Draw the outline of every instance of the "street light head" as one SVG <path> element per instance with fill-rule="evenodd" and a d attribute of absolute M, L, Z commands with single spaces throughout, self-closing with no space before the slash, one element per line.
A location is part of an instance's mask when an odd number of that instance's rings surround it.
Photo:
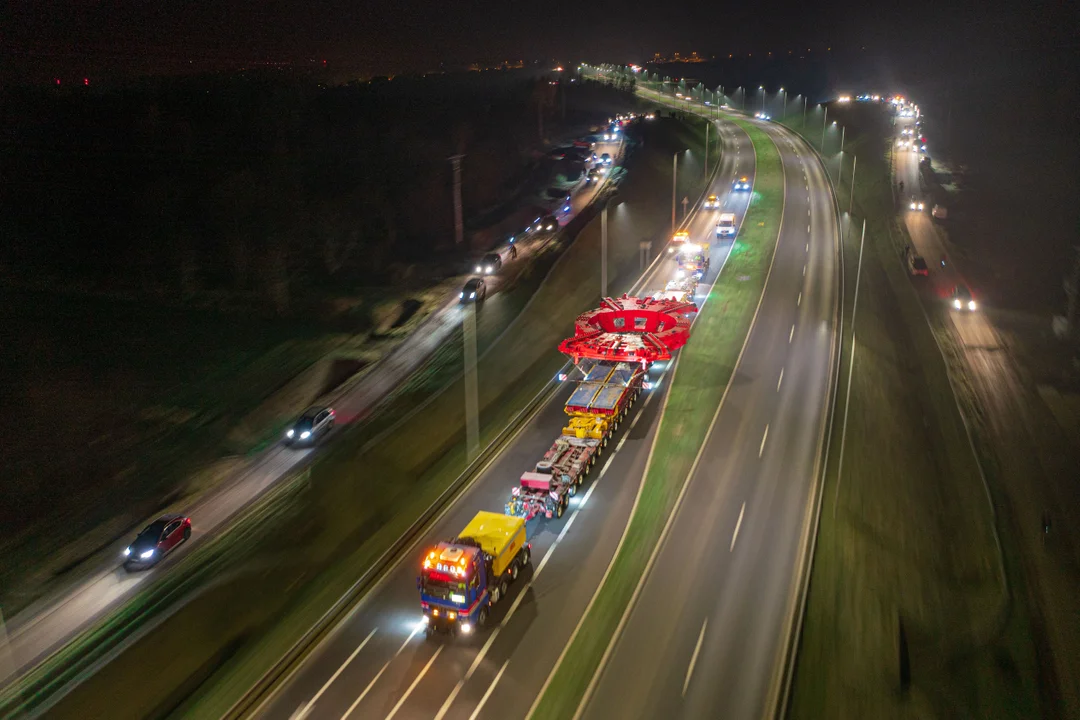
<path fill-rule="evenodd" d="M 834 126 L 838 123 L 835 121 L 833 121 L 832 125 Z"/>

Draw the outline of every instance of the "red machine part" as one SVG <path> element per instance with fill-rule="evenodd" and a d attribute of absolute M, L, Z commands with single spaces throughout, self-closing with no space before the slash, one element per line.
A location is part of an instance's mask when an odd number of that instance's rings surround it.
<path fill-rule="evenodd" d="M 691 314 L 697 312 L 697 306 L 692 302 L 684 302 L 676 300 L 632 297 L 625 294 L 619 298 L 604 298 L 600 307 L 580 315 L 575 322 L 575 335 L 560 342 L 559 349 L 576 363 L 588 359 L 616 362 L 640 362 L 644 366 L 656 362 L 670 359 L 671 353 L 686 344 L 690 334 Z"/>

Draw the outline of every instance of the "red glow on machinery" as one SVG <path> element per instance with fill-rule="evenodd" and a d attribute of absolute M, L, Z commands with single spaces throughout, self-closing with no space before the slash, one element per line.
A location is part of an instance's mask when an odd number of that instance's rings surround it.
<path fill-rule="evenodd" d="M 669 360 L 672 352 L 684 346 L 689 338 L 692 314 L 698 312 L 695 303 L 668 299 L 641 298 L 624 295 L 619 298 L 604 298 L 600 307 L 580 315 L 575 322 L 575 335 L 560 342 L 559 349 L 576 363 L 586 359 L 614 362 L 639 362 L 646 366 L 654 362 Z"/>

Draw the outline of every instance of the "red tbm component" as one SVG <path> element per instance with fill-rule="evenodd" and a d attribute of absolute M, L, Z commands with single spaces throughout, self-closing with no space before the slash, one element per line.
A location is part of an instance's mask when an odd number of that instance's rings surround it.
<path fill-rule="evenodd" d="M 640 362 L 645 365 L 670 359 L 671 353 L 685 345 L 689 338 L 691 322 L 690 316 L 698 310 L 694 303 L 675 300 L 632 297 L 625 294 L 619 298 L 604 298 L 599 308 L 584 313 L 575 320 L 575 335 L 560 342 L 559 349 L 576 363 L 586 359 L 615 362 Z"/>

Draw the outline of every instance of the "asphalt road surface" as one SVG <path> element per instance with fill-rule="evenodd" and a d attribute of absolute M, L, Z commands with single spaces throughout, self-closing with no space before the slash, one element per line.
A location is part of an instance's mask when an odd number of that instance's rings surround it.
<path fill-rule="evenodd" d="M 561 387 L 503 452 L 479 476 L 471 487 L 436 523 L 418 547 L 403 559 L 258 711 L 262 718 L 425 718 L 524 717 L 588 603 L 622 535 L 642 475 L 667 385 L 667 367 L 653 367 L 650 374 L 660 385 L 643 393 L 562 520 L 538 520 L 532 529 L 533 564 L 493 613 L 487 628 L 468 638 L 426 638 L 420 622 L 419 596 L 415 584 L 419 548 L 456 534 L 478 510 L 501 511 L 517 478 L 543 455 L 566 422 L 562 407 L 573 386 Z M 726 149 L 710 192 L 721 196 L 724 210 L 735 212 L 741 221 L 748 197 L 729 193 L 735 174 L 753 176 L 754 154 L 748 137 L 729 123 L 720 130 Z M 715 241 L 716 211 L 695 215 L 689 228 L 693 242 L 711 242 L 711 269 L 697 292 L 704 297 L 727 255 L 731 241 Z M 659 291 L 674 275 L 677 263 L 666 253 L 647 275 L 638 295 Z"/>
<path fill-rule="evenodd" d="M 763 718 L 784 660 L 787 623 L 796 602 L 803 541 L 831 398 L 840 266 L 836 216 L 828 180 L 812 153 L 791 133 L 772 123 L 760 123 L 779 147 L 785 174 L 785 203 L 775 259 L 758 314 L 734 378 L 659 554 L 584 710 L 583 717 Z"/>
<path fill-rule="evenodd" d="M 1069 440 L 1045 429 L 1046 412 L 1039 413 L 1040 400 L 1002 343 L 986 311 L 987 301 L 974 287 L 972 293 L 980 308 L 975 312 L 949 310 L 970 390 L 974 392 L 981 413 L 980 430 L 994 451 L 997 475 L 1007 494 L 1013 520 L 1011 530 L 1021 549 L 1028 589 L 1040 631 L 1037 636 L 1043 678 L 1041 691 L 1048 706 L 1056 704 L 1061 717 L 1075 717 L 1080 711 L 1080 625 L 1076 620 L 1076 599 L 1080 590 L 1080 580 L 1075 570 L 1078 556 L 1075 523 L 1068 522 L 1068 513 L 1080 505 L 1080 491 L 1069 451 L 1054 443 Z M 927 259 L 931 278 L 912 278 L 921 288 L 924 303 L 948 303 L 953 285 L 967 283 L 953 264 L 939 265 L 946 244 L 930 214 L 910 211 L 905 203 L 900 209 L 916 251 Z M 896 152 L 894 166 L 895 182 L 903 181 L 908 194 L 921 185 L 914 153 Z M 1041 525 L 1043 511 L 1051 512 L 1053 530 L 1048 542 Z M 897 119 L 897 134 L 915 125 L 912 119 Z M 1071 439 L 1071 448 L 1075 453 L 1075 438 Z"/>
<path fill-rule="evenodd" d="M 7 644 L 3 643 L 4 633 L 0 631 L 0 685 L 34 666 L 50 653 L 63 646 L 90 623 L 132 596 L 135 590 L 171 568 L 177 557 L 221 528 L 224 523 L 278 481 L 310 460 L 316 449 L 275 446 L 263 452 L 252 465 L 227 480 L 185 512 L 192 517 L 193 532 L 190 540 L 152 569 L 129 574 L 120 564 L 121 552 L 136 533 L 117 542 L 85 575 L 7 620 Z M 391 389 L 410 375 L 445 341 L 462 320 L 456 289 L 446 297 L 445 303 L 359 382 L 327 401 L 336 408 L 339 424 L 347 424 L 365 416 Z M 503 275 L 514 272 L 535 249 L 551 237 L 538 234 L 519 241 L 519 259 L 510 261 Z M 572 195 L 572 210 L 561 220 L 562 224 L 587 206 L 601 187 L 580 184 Z M 618 158 L 622 151 L 622 143 L 610 143 L 603 149 Z M 491 278 L 489 296 L 498 291 L 500 279 Z"/>

